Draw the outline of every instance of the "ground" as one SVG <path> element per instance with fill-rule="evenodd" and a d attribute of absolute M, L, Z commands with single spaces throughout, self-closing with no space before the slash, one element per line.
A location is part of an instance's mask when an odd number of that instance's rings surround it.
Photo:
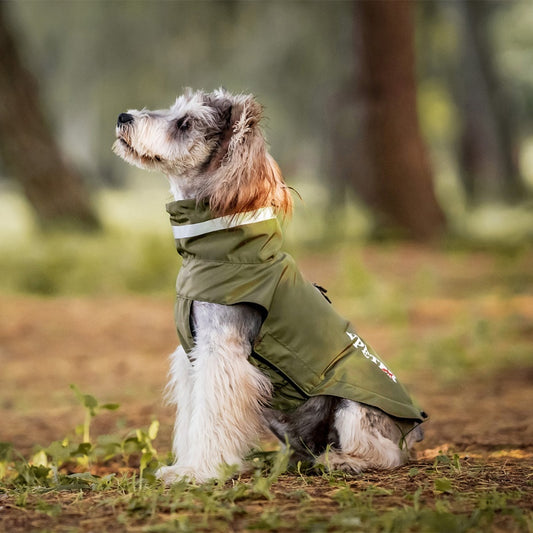
<path fill-rule="evenodd" d="M 354 508 L 350 494 L 362 494 L 383 510 L 402 509 L 416 498 L 434 510 L 453 493 L 456 497 L 447 518 L 473 512 L 473 505 L 466 495 L 480 491 L 490 497 L 495 515 L 490 522 L 490 531 L 525 530 L 533 525 L 533 355 L 533 254 L 525 251 L 509 259 L 505 254 L 449 252 L 405 246 L 401 247 L 367 247 L 353 258 L 349 252 L 305 254 L 299 259 L 308 278 L 328 282 L 333 301 L 394 368 L 430 417 L 425 429 L 425 440 L 417 446 L 413 462 L 389 474 L 373 472 L 342 480 L 342 489 L 326 478 L 283 474 L 271 488 L 271 498 L 247 501 L 229 520 L 232 530 L 248 530 L 255 515 L 254 529 L 283 530 L 286 522 L 292 530 L 308 530 L 303 513 L 312 518 L 322 514 L 322 528 L 316 519 L 313 530 L 353 531 L 342 513 Z M 92 434 L 114 433 L 119 428 L 147 427 L 154 418 L 160 421 L 161 429 L 155 445 L 162 455 L 170 448 L 172 413 L 162 402 L 168 356 L 177 341 L 172 320 L 173 296 L 114 295 L 42 297 L 14 294 L 0 297 L 0 441 L 11 442 L 20 453 L 28 457 L 38 447 L 72 434 L 72 429 L 83 421 L 83 412 L 68 385 L 72 383 L 103 401 L 121 403 L 120 410 L 95 417 Z M 152 518 L 150 528 L 136 515 L 118 527 L 127 504 L 107 506 L 105 492 L 54 492 L 47 496 L 45 510 L 24 506 L 0 491 L 0 530 L 14 532 L 36 530 L 79 531 L 157 531 Z M 493 502 L 496 493 L 502 493 L 515 511 L 527 517 L 516 521 Z M 176 514 L 168 510 L 163 521 Z M 269 510 L 271 499 L 277 506 L 273 511 Z M 467 530 L 450 526 L 448 531 Z"/>

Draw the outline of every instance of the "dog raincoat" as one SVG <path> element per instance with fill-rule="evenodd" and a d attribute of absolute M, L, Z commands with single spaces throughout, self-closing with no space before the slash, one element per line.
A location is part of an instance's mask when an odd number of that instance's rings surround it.
<path fill-rule="evenodd" d="M 291 256 L 281 251 L 282 236 L 280 226 L 272 209 L 268 208 L 228 217 L 213 218 L 208 207 L 193 200 L 171 202 L 167 206 L 178 251 L 183 260 L 176 284 L 177 295 L 175 313 L 177 332 L 183 347 L 188 354 L 195 343 L 189 314 L 193 300 L 229 305 L 244 303 L 252 304 L 262 310 L 264 319 L 249 361 L 267 374 L 273 385 L 272 408 L 290 412 L 311 396 L 328 395 L 349 399 L 376 407 L 390 415 L 403 419 L 422 421 L 427 417 L 413 402 L 394 374 L 355 331 L 349 322 L 337 314 L 318 288 L 303 278 Z"/>

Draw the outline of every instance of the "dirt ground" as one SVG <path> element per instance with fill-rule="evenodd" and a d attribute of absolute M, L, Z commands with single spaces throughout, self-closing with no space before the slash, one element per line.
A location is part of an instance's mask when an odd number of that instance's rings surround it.
<path fill-rule="evenodd" d="M 45 445 L 66 435 L 83 420 L 83 411 L 68 386 L 73 383 L 102 402 L 116 401 L 121 404 L 118 414 L 102 414 L 94 420 L 94 434 L 113 430 L 117 417 L 125 417 L 126 427 L 146 427 L 154 417 L 161 421 L 160 448 L 169 448 L 168 434 L 172 412 L 162 404 L 162 396 L 167 369 L 167 357 L 174 347 L 175 335 L 172 322 L 172 302 L 147 297 L 42 299 L 31 297 L 3 296 L 1 305 L 0 342 L 1 377 L 0 412 L 0 441 L 12 442 L 22 453 L 29 453 L 36 444 Z M 445 448 L 463 451 L 487 452 L 502 449 L 516 449 L 528 454 L 533 452 L 533 366 L 526 368 L 509 369 L 479 379 L 475 376 L 447 386 L 421 371 L 416 381 L 408 384 L 418 401 L 431 416 L 420 453 Z"/>
<path fill-rule="evenodd" d="M 171 412 L 162 402 L 168 355 L 175 347 L 176 337 L 172 321 L 173 305 L 172 297 L 134 296 L 40 298 L 20 295 L 0 295 L 0 441 L 10 441 L 22 454 L 28 454 L 38 445 L 45 445 L 72 433 L 72 429 L 83 421 L 83 412 L 68 386 L 73 383 L 102 402 L 117 402 L 122 404 L 118 412 L 100 414 L 95 420 L 92 434 L 117 433 L 117 420 L 123 428 L 147 427 L 154 417 L 161 421 L 161 430 L 155 446 L 164 453 L 170 448 Z M 520 479 L 531 489 L 533 465 L 533 357 L 527 364 L 492 373 L 467 375 L 445 384 L 426 369 L 415 369 L 403 380 L 422 406 L 432 416 L 425 430 L 425 440 L 417 447 L 417 462 L 429 465 L 439 451 L 451 450 L 463 457 L 488 459 L 493 475 L 506 471 L 508 476 L 498 482 L 520 488 Z M 448 263 L 446 258 L 414 250 L 389 275 L 400 279 L 422 260 L 431 268 L 435 264 L 444 274 L 435 301 L 420 300 L 412 309 L 408 326 L 413 336 L 426 334 L 433 328 L 446 328 L 446 322 L 468 305 L 468 291 L 475 291 L 477 276 L 466 276 L 462 262 Z M 533 344 L 533 295 L 526 293 L 505 297 L 505 310 L 495 313 L 493 299 L 483 300 L 478 308 L 490 320 L 500 313 L 518 313 L 523 320 L 522 335 Z M 370 249 L 364 257 L 365 263 L 377 272 L 390 272 L 390 257 Z M 307 270 L 334 277 L 339 266 L 326 261 L 309 258 L 304 263 Z M 394 344 L 394 329 L 389 333 L 380 330 L 378 342 L 371 341 L 381 354 Z M 479 256 L 475 271 L 489 277 L 496 276 L 497 270 L 492 261 Z M 377 326 L 358 319 L 358 327 L 369 340 Z M 463 283 L 469 290 L 456 289 Z M 394 359 L 385 356 L 386 360 L 394 364 Z"/>

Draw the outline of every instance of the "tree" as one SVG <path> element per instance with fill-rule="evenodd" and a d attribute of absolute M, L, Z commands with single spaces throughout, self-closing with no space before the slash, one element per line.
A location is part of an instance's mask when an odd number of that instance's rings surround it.
<path fill-rule="evenodd" d="M 521 178 L 518 157 L 518 146 L 515 105 L 512 99 L 500 81 L 487 28 L 492 6 L 482 2 L 462 2 L 455 3 L 461 18 L 461 67 L 457 82 L 458 98 L 463 118 L 460 145 L 460 173 L 468 201 L 474 201 L 494 197 L 510 201 L 522 199 L 525 191 Z"/>
<path fill-rule="evenodd" d="M 26 196 L 43 226 L 74 225 L 87 229 L 95 229 L 100 225 L 90 205 L 88 193 L 80 177 L 64 160 L 47 124 L 40 106 L 37 85 L 32 75 L 23 66 L 13 37 L 5 17 L 5 3 L 0 3 L 0 95 L 0 157 L 15 179 L 19 181 Z"/>
<path fill-rule="evenodd" d="M 373 0 L 355 3 L 356 51 L 359 68 L 357 86 L 357 94 L 362 133 L 361 144 L 356 150 L 361 159 L 356 163 L 363 172 L 356 170 L 351 174 L 354 186 L 366 202 L 377 211 L 382 226 L 400 228 L 408 237 L 420 240 L 428 240 L 441 233 L 445 224 L 444 216 L 437 202 L 432 183 L 432 175 L 427 153 L 421 136 L 417 114 L 414 46 L 414 27 L 412 17 L 412 5 L 410 1 Z"/>

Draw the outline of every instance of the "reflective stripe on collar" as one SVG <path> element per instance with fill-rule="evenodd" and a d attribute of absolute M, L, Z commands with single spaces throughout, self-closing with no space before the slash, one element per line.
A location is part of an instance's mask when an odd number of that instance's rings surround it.
<path fill-rule="evenodd" d="M 172 226 L 173 235 L 175 239 L 191 238 L 211 232 L 223 230 L 240 226 L 264 221 L 277 218 L 272 207 L 266 207 L 254 211 L 221 217 L 194 224 L 188 224 L 184 225 Z"/>

